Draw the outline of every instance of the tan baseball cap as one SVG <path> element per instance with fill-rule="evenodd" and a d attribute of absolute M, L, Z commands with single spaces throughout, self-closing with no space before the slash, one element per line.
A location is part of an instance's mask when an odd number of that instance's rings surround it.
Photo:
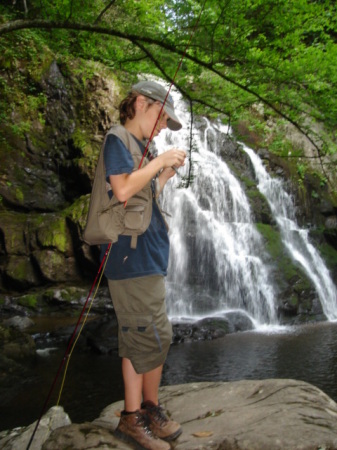
<path fill-rule="evenodd" d="M 174 108 L 174 104 L 172 96 L 169 94 L 167 97 L 167 90 L 163 86 L 156 82 L 152 81 L 142 81 L 132 86 L 132 90 L 136 92 L 157 101 L 164 103 L 165 100 L 164 110 L 169 117 L 167 124 L 168 128 L 173 131 L 181 130 L 182 126 L 179 120 L 175 113 Z"/>

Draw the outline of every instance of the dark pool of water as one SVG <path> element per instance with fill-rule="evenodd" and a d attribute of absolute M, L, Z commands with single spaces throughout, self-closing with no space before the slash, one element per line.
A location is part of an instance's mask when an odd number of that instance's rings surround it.
<path fill-rule="evenodd" d="M 311 383 L 321 389 L 337 402 L 337 323 L 322 323 L 295 328 L 287 331 L 269 333 L 257 332 L 249 332 L 233 334 L 217 340 L 181 344 L 172 346 L 164 369 L 162 384 L 167 385 L 203 381 L 232 381 L 246 379 L 291 378 Z M 120 361 L 117 354 L 107 355 L 98 355 L 90 353 L 78 353 L 75 349 L 70 362 L 60 403 L 73 421 L 77 423 L 96 418 L 105 406 L 123 398 L 123 386 L 120 367 Z M 47 357 L 38 357 L 32 370 L 33 375 L 25 380 L 25 384 L 13 393 L 0 401 L 1 430 L 29 424 L 38 418 L 54 380 L 65 350 L 54 351 Z M 56 403 L 59 392 L 61 375 L 53 391 L 48 408 Z"/>

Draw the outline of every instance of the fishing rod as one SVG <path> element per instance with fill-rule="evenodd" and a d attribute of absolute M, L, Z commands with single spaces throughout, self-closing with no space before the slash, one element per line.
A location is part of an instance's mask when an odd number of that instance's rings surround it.
<path fill-rule="evenodd" d="M 39 417 L 27 446 L 25 450 L 29 450 L 41 420 L 45 412 L 55 386 L 64 365 L 66 362 L 66 366 L 60 391 L 57 404 L 59 404 L 60 399 L 63 388 L 68 365 L 73 351 L 87 318 L 92 304 L 97 292 L 110 254 L 112 243 L 109 243 L 98 270 L 93 283 L 90 289 L 85 303 L 83 307 L 63 357 L 46 399 L 44 403 Z M 167 93 L 148 141 L 142 156 L 138 169 L 142 167 L 143 162 L 149 150 L 149 146 L 153 139 L 157 127 L 160 121 L 163 110 L 177 75 L 180 69 L 198 25 L 207 0 L 205 0 L 201 8 L 196 22 L 192 30 L 190 37 L 183 54 L 180 60 L 174 75 L 170 83 Z M 78 328 L 80 324 L 88 303 L 98 279 L 99 279 L 94 295 L 91 300 L 90 306 L 81 327 L 76 339 L 75 339 Z M 178 175 L 177 169 L 173 167 L 173 168 Z"/>
<path fill-rule="evenodd" d="M 174 75 L 171 81 L 163 103 L 158 115 L 156 122 L 154 126 L 151 134 L 146 146 L 141 160 L 138 169 L 142 167 L 143 162 L 149 150 L 149 146 L 153 139 L 154 134 L 158 125 L 167 100 L 170 94 L 171 89 L 175 81 L 175 79 L 181 67 L 183 61 L 185 57 L 194 35 L 201 17 L 203 11 L 207 0 L 204 0 L 204 2 L 199 13 L 197 20 L 193 28 L 188 42 L 186 46 L 182 56 L 177 67 Z M 175 172 L 179 175 L 178 170 L 174 167 L 172 167 Z"/>
<path fill-rule="evenodd" d="M 153 139 L 156 129 L 159 124 L 166 102 L 170 94 L 171 89 L 174 83 L 179 70 L 180 70 L 183 61 L 185 57 L 194 35 L 201 17 L 203 11 L 207 0 L 205 0 L 201 8 L 196 22 L 193 28 L 187 44 L 177 67 L 174 75 L 171 81 L 167 92 L 156 120 L 155 124 L 153 128 L 149 139 L 145 148 L 140 162 L 138 167 L 138 171 L 142 166 L 145 158 L 149 151 L 149 146 Z M 180 178 L 181 176 L 176 167 L 171 167 Z M 127 202 L 126 200 L 123 207 L 126 207 Z"/>
<path fill-rule="evenodd" d="M 29 450 L 41 420 L 45 412 L 50 399 L 58 378 L 64 365 L 67 362 L 66 368 L 69 363 L 71 354 L 83 328 L 85 322 L 88 316 L 90 309 L 99 287 L 100 283 L 111 249 L 112 243 L 109 243 L 98 270 L 93 283 L 90 289 L 86 300 L 74 329 L 63 357 L 59 366 L 55 377 L 52 383 L 49 391 L 40 413 L 39 417 L 27 446 L 25 450 Z M 90 307 L 80 330 L 75 341 L 75 338 L 78 328 L 83 316 L 88 303 L 98 279 L 100 274 L 99 282 L 96 289 L 94 296 L 92 298 Z M 57 404 L 59 403 L 60 398 L 64 383 L 64 377 Z"/>

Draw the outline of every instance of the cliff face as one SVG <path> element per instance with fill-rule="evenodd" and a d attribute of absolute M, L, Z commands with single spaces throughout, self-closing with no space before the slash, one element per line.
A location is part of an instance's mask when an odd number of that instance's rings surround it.
<path fill-rule="evenodd" d="M 97 270 L 97 249 L 89 247 L 81 240 L 96 163 L 104 133 L 118 119 L 117 105 L 125 93 L 121 83 L 103 67 L 92 63 L 56 61 L 50 56 L 46 56 L 44 64 L 33 72 L 29 65 L 19 67 L 21 92 L 16 91 L 17 81 L 12 70 L 5 71 L 8 84 L 3 93 L 8 106 L 6 119 L 1 128 L 2 143 L 0 151 L 1 164 L 0 185 L 0 259 L 1 269 L 0 288 L 4 294 L 25 292 L 50 285 L 77 284 L 92 280 Z M 297 200 L 299 222 L 307 227 L 313 225 L 312 234 L 336 280 L 337 277 L 337 209 L 327 184 L 321 182 L 318 176 L 306 173 L 300 183 L 294 181 L 295 168 L 292 159 L 273 155 L 266 147 L 257 151 L 263 159 L 269 171 L 289 181 L 289 188 Z M 258 192 L 252 168 L 246 155 L 239 150 L 239 146 L 232 142 L 218 142 L 222 151 L 222 157 L 227 161 L 242 183 L 250 200 L 259 229 L 273 248 L 272 257 L 286 266 L 290 263 L 277 253 L 276 240 L 277 235 L 266 200 Z M 305 287 L 299 277 L 292 271 L 284 287 L 284 296 L 291 295 L 295 292 L 300 302 L 306 302 L 311 295 L 309 286 Z M 292 309 L 296 314 L 299 304 L 295 302 Z M 315 310 L 311 300 L 308 310 Z M 246 135 L 248 143 L 252 136 Z"/>
<path fill-rule="evenodd" d="M 40 78 L 34 82 L 34 95 L 21 94 L 22 98 L 13 105 L 11 114 L 2 128 L 3 142 L 1 150 L 1 175 L 0 184 L 1 206 L 0 244 L 1 262 L 1 286 L 3 290 L 20 291 L 54 282 L 77 282 L 90 272 L 91 250 L 81 242 L 81 234 L 84 224 L 95 167 L 103 135 L 116 118 L 116 105 L 121 90 L 113 80 L 99 75 L 104 70 L 97 67 L 91 67 L 90 79 L 84 80 L 74 74 L 78 68 L 75 63 L 69 66 L 58 64 L 52 59 L 49 66 L 40 72 Z M 30 86 L 29 71 L 21 70 L 26 84 Z M 8 84 L 14 83 L 9 72 Z"/>

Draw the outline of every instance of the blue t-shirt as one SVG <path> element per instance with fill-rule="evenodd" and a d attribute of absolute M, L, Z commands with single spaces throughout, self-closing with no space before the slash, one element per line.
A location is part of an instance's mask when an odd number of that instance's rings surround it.
<path fill-rule="evenodd" d="M 169 252 L 169 241 L 166 226 L 157 204 L 153 199 L 153 207 L 151 221 L 147 230 L 142 234 L 138 236 L 136 249 L 132 249 L 130 245 L 132 237 L 120 235 L 118 241 L 112 245 L 109 258 L 105 268 L 105 275 L 110 279 L 114 280 L 132 278 L 156 274 L 166 275 L 167 271 Z M 115 175 L 125 173 L 129 174 L 133 171 L 134 163 L 131 154 L 122 141 L 115 135 L 109 133 L 104 148 L 104 161 L 106 169 L 106 176 L 108 181 L 110 175 Z M 101 259 L 107 248 L 107 243 L 101 246 Z M 140 152 L 144 152 L 144 146 L 139 140 L 135 138 L 138 143 L 140 148 Z"/>

